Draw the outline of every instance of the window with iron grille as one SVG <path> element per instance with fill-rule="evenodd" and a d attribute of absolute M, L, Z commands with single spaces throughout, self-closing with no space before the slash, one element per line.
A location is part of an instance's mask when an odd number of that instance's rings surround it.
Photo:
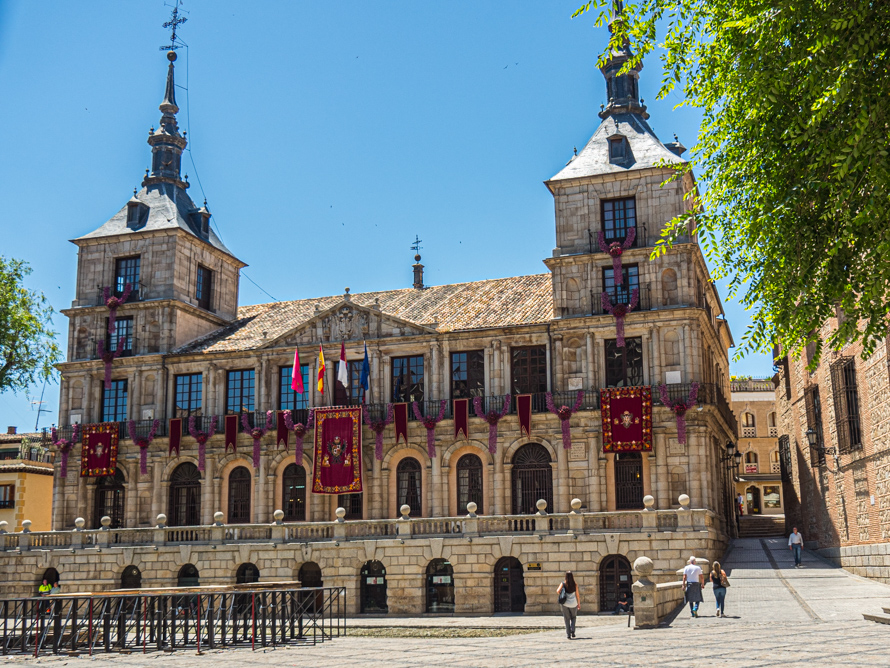
<path fill-rule="evenodd" d="M 424 364 L 423 356 L 411 356 L 392 358 L 392 401 L 399 402 L 424 401 Z"/>
<path fill-rule="evenodd" d="M 862 448 L 857 380 L 854 357 L 842 357 L 830 366 L 833 389 L 833 397 L 838 438 L 838 451 L 840 455 Z"/>
<path fill-rule="evenodd" d="M 228 523 L 249 523 L 251 511 L 251 474 L 246 467 L 241 466 L 236 468 L 230 473 L 228 481 Z"/>
<path fill-rule="evenodd" d="M 138 291 L 140 276 L 140 256 L 133 256 L 135 257 L 119 258 L 115 260 L 115 273 L 114 292 L 119 296 L 124 292 L 126 284 L 130 283 L 132 291 Z"/>
<path fill-rule="evenodd" d="M 134 320 L 132 316 L 126 316 L 122 317 L 117 317 L 115 323 L 115 332 L 113 336 L 108 333 L 108 320 L 106 317 L 105 338 L 105 347 L 107 351 L 117 351 L 118 345 L 122 341 L 121 356 L 126 357 L 133 355 L 134 341 Z"/>
<path fill-rule="evenodd" d="M 305 521 L 306 517 L 306 472 L 303 466 L 292 463 L 285 468 L 283 475 L 283 495 L 282 506 L 285 521 Z"/>
<path fill-rule="evenodd" d="M 15 508 L 15 484 L 2 484 L 0 487 L 0 509 L 8 509 Z"/>
<path fill-rule="evenodd" d="M 338 496 L 338 505 L 343 508 L 347 512 L 343 519 L 350 520 L 359 520 L 363 519 L 363 506 L 361 493 L 354 493 L 350 494 L 342 494 Z"/>
<path fill-rule="evenodd" d="M 784 482 L 791 482 L 792 462 L 791 456 L 790 439 L 788 435 L 783 435 L 778 439 L 781 471 L 781 480 Z"/>
<path fill-rule="evenodd" d="M 422 517 L 422 500 L 421 491 L 422 471 L 420 463 L 412 457 L 406 457 L 400 461 L 397 467 L 397 510 L 406 504 L 410 507 L 412 517 Z"/>
<path fill-rule="evenodd" d="M 212 272 L 209 268 L 199 265 L 198 264 L 196 282 L 196 299 L 198 306 L 206 310 L 211 310 Z"/>
<path fill-rule="evenodd" d="M 254 411 L 255 384 L 254 369 L 227 371 L 226 402 L 226 409 L 227 415 Z"/>
<path fill-rule="evenodd" d="M 511 390 L 513 394 L 542 393 L 547 391 L 547 373 L 546 346 L 528 346 L 524 347 L 511 347 Z"/>
<path fill-rule="evenodd" d="M 202 415 L 202 373 L 175 375 L 174 384 L 175 401 L 174 406 L 174 416 L 178 418 L 187 418 L 193 415 L 198 416 Z"/>
<path fill-rule="evenodd" d="M 535 443 L 529 443 L 519 448 L 513 457 L 512 464 L 511 478 L 513 494 L 513 514 L 532 514 L 537 512 L 536 504 L 538 500 L 543 499 L 548 503 L 548 510 L 553 508 L 553 488 L 551 459 L 549 453 L 542 445 Z"/>
<path fill-rule="evenodd" d="M 194 526 L 199 524 L 200 520 L 201 476 L 196 466 L 189 461 L 178 466 L 172 473 L 168 493 L 168 522 L 170 526 Z"/>
<path fill-rule="evenodd" d="M 638 269 L 638 265 L 625 265 L 622 270 L 623 278 L 623 283 L 617 286 L 614 281 L 614 272 L 612 268 L 603 268 L 602 274 L 604 289 L 613 305 L 621 304 L 625 304 L 629 305 L 631 301 L 633 290 L 640 288 Z"/>
<path fill-rule="evenodd" d="M 608 200 L 603 200 L 601 204 L 604 237 L 607 244 L 613 242 L 622 242 L 626 239 L 629 228 L 636 228 L 635 197 Z M 632 247 L 637 245 L 636 239 Z"/>
<path fill-rule="evenodd" d="M 128 380 L 113 380 L 110 388 L 103 387 L 103 400 L 102 405 L 101 420 L 105 422 L 119 422 L 127 420 L 127 412 Z"/>
<path fill-rule="evenodd" d="M 484 352 L 478 349 L 477 351 L 457 352 L 451 353 L 451 391 L 453 399 L 468 398 L 484 395 Z"/>
<path fill-rule="evenodd" d="M 364 390 L 360 384 L 363 360 L 347 361 L 347 371 L 349 382 L 349 386 L 345 387 L 335 378 L 334 391 L 334 401 L 335 405 L 359 405 L 363 402 Z"/>
<path fill-rule="evenodd" d="M 457 514 L 462 515 L 466 510 L 468 503 L 473 502 L 477 504 L 477 513 L 483 514 L 483 465 L 481 459 L 475 454 L 465 454 L 457 462 L 457 479 L 458 489 Z"/>
<path fill-rule="evenodd" d="M 604 345 L 605 357 L 606 387 L 627 387 L 642 386 L 643 380 L 642 337 L 626 337 L 624 347 L 619 347 L 616 340 L 605 340 Z"/>
<path fill-rule="evenodd" d="M 807 430 L 812 429 L 816 434 L 816 447 L 810 446 L 810 457 L 812 466 L 826 466 L 824 449 L 825 445 L 823 437 L 820 394 L 818 386 L 812 385 L 805 390 L 805 396 L 804 394 L 807 423 Z"/>
<path fill-rule="evenodd" d="M 292 383 L 293 365 L 279 367 L 279 410 L 303 410 L 308 409 L 309 401 L 309 365 L 301 365 L 301 372 L 304 391 L 301 395 L 297 393 L 292 389 Z"/>

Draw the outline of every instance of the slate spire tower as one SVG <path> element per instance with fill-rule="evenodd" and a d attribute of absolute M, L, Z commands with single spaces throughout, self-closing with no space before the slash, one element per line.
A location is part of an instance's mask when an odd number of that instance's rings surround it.
<path fill-rule="evenodd" d="M 177 57 L 175 51 L 170 50 L 166 55 L 169 61 L 164 99 L 158 108 L 162 113 L 158 129 L 150 132 L 148 142 L 152 149 L 152 164 L 150 173 L 143 180 L 142 185 L 146 186 L 158 183 L 169 183 L 181 188 L 188 188 L 188 183 L 181 178 L 181 161 L 182 153 L 188 141 L 180 134 L 176 118 L 179 109 L 176 103 L 175 96 L 174 63 Z"/>

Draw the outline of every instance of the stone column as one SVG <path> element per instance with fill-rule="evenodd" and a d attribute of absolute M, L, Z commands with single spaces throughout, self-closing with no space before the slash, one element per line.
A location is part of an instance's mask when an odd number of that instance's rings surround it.
<path fill-rule="evenodd" d="M 392 363 L 390 357 L 386 356 L 383 359 L 383 372 L 380 380 L 381 386 L 381 390 L 380 401 L 387 403 L 391 401 L 392 394 L 391 379 L 391 365 Z"/>
<path fill-rule="evenodd" d="M 491 496 L 493 504 L 493 515 L 503 514 L 510 514 L 510 509 L 507 504 L 508 493 L 508 489 L 510 485 L 509 474 L 505 469 L 503 452 L 500 449 L 494 456 L 494 485 L 493 489 L 494 493 Z"/>
<path fill-rule="evenodd" d="M 129 374 L 128 383 L 132 386 L 129 394 L 132 401 L 129 402 L 128 409 L 129 418 L 137 421 L 141 420 L 142 391 L 141 374 L 141 370 L 137 369 Z"/>
<path fill-rule="evenodd" d="M 689 341 L 689 325 L 683 325 L 682 330 L 682 335 L 680 338 L 680 356 L 683 372 L 682 382 L 687 383 L 691 381 L 691 362 L 687 356 L 687 350 L 692 350 L 691 345 L 691 341 Z"/>
<path fill-rule="evenodd" d="M 450 400 L 451 394 L 451 380 L 450 347 L 447 341 L 441 341 L 441 350 L 442 354 L 441 361 L 439 366 L 442 380 L 441 385 L 441 393 L 440 398 Z"/>
<path fill-rule="evenodd" d="M 555 390 L 550 391 L 561 391 L 566 389 L 563 377 L 563 337 L 559 334 L 553 335 L 554 353 L 551 363 L 554 373 Z M 550 376 L 548 372 L 548 383 Z"/>
<path fill-rule="evenodd" d="M 58 420 L 57 424 L 60 426 L 68 424 L 69 413 L 70 381 L 66 378 L 63 377 L 60 381 L 60 388 L 59 411 Z"/>
<path fill-rule="evenodd" d="M 385 516 L 385 510 L 383 494 L 382 463 L 375 456 L 372 461 L 372 477 L 370 482 L 371 496 L 371 501 L 369 513 L 370 515 L 369 519 L 383 519 Z"/>
<path fill-rule="evenodd" d="M 651 469 L 654 465 L 654 458 L 647 452 L 641 453 L 642 457 L 643 495 L 653 495 L 652 476 L 653 478 Z"/>
<path fill-rule="evenodd" d="M 264 523 L 271 522 L 271 513 L 268 512 L 267 505 L 268 501 L 266 497 L 268 460 L 268 457 L 261 457 L 258 468 L 254 471 L 253 500 L 253 523 Z"/>
<path fill-rule="evenodd" d="M 654 370 L 653 383 L 658 384 L 663 383 L 665 379 L 661 358 L 662 343 L 661 342 L 661 330 L 657 327 L 652 328 L 653 347 L 653 368 Z"/>
<path fill-rule="evenodd" d="M 269 362 L 267 358 L 263 357 L 260 364 L 258 381 L 256 385 L 257 389 L 256 408 L 263 411 L 267 410 L 271 407 L 268 378 L 269 373 Z"/>
<path fill-rule="evenodd" d="M 210 364 L 206 371 L 202 372 L 202 401 L 201 410 L 203 415 L 213 415 L 215 407 L 215 383 L 212 382 L 212 375 L 216 369 L 216 365 Z"/>
<path fill-rule="evenodd" d="M 667 464 L 667 454 L 666 435 L 663 433 L 653 433 L 653 445 L 656 475 L 653 478 L 653 490 L 652 494 L 656 500 L 656 509 L 670 509 L 672 505 L 672 501 L 670 498 L 670 475 L 669 468 Z M 650 465 L 654 459 L 650 457 Z"/>
<path fill-rule="evenodd" d="M 255 379 L 254 380 L 255 395 L 254 400 L 254 410 L 261 410 L 264 405 L 265 398 L 264 385 L 264 380 L 266 365 L 266 360 L 262 359 L 259 364 L 254 366 Z"/>
<path fill-rule="evenodd" d="M 158 514 L 166 513 L 165 506 L 166 508 L 166 487 L 162 487 L 162 477 L 164 465 L 162 461 L 158 461 L 151 464 L 150 472 L 152 479 L 152 487 L 154 491 L 153 495 L 149 520 L 150 525 L 154 525 L 154 521 Z"/>
<path fill-rule="evenodd" d="M 596 378 L 596 360 L 594 354 L 594 335 L 592 332 L 588 332 L 586 336 L 586 369 L 587 387 L 590 389 L 597 389 Z"/>
<path fill-rule="evenodd" d="M 546 362 L 546 371 L 547 391 L 553 392 L 552 381 L 552 368 L 551 341 L 548 336 L 548 339 L 545 350 Z"/>
<path fill-rule="evenodd" d="M 430 491 L 428 496 L 429 500 L 429 517 L 442 517 L 441 480 L 442 476 L 440 459 L 438 453 L 431 461 L 429 484 Z"/>
<path fill-rule="evenodd" d="M 95 398 L 93 392 L 93 373 L 89 372 L 84 375 L 84 389 L 83 394 L 82 417 L 81 424 L 86 424 L 94 421 L 94 410 L 98 416 L 96 409 Z"/>
<path fill-rule="evenodd" d="M 589 452 L 587 464 L 588 466 L 588 497 L 586 504 L 589 512 L 597 512 L 602 511 L 601 491 L 601 483 L 600 479 L 601 471 L 599 452 L 601 446 L 597 437 L 593 436 L 589 439 Z"/>
<path fill-rule="evenodd" d="M 557 440 L 557 445 L 556 480 L 554 500 L 554 508 L 547 508 L 548 512 L 555 512 L 564 513 L 569 511 L 570 507 L 570 489 L 568 467 L 568 451 L 562 445 L 561 440 Z"/>
<path fill-rule="evenodd" d="M 125 486 L 124 503 L 125 503 L 124 514 L 124 527 L 133 528 L 138 526 L 138 490 L 140 478 L 139 465 L 138 460 L 136 462 L 128 463 L 119 462 L 119 466 L 123 468 L 128 482 Z"/>
<path fill-rule="evenodd" d="M 484 375 L 484 391 L 486 396 L 490 396 L 494 394 L 492 351 L 491 347 L 483 349 Z"/>
<path fill-rule="evenodd" d="M 384 395 L 381 374 L 380 352 L 378 347 L 374 347 L 369 353 L 369 361 L 371 368 L 371 377 L 370 381 L 371 389 L 371 396 L 368 400 L 368 403 L 385 403 L 386 399 Z"/>
<path fill-rule="evenodd" d="M 169 382 L 169 372 L 167 367 L 162 367 L 158 375 L 158 384 L 156 388 L 156 397 L 157 404 L 160 408 L 160 416 L 155 416 L 164 421 L 168 418 L 169 414 L 168 390 Z"/>
<path fill-rule="evenodd" d="M 642 350 L 644 358 L 643 361 L 643 382 L 647 385 L 651 383 L 652 373 L 651 374 L 652 365 L 651 342 L 649 330 L 642 333 Z"/>
<path fill-rule="evenodd" d="M 221 493 L 220 486 L 222 483 L 221 479 L 216 475 L 216 459 L 207 456 L 205 464 L 205 470 L 203 474 L 202 489 L 202 497 L 201 501 L 202 505 L 201 515 L 203 524 L 211 525 L 214 513 L 223 509 L 219 507 L 220 503 Z"/>
<path fill-rule="evenodd" d="M 614 465 L 615 453 L 606 453 L 606 469 L 605 473 L 606 481 L 606 510 L 610 512 L 615 511 L 617 507 L 617 503 L 615 491 L 615 480 Z"/>
<path fill-rule="evenodd" d="M 594 387 L 600 388 L 605 386 L 606 376 L 605 372 L 604 339 L 600 338 L 594 339 L 595 359 L 603 361 L 603 365 L 595 364 L 594 367 Z"/>
<path fill-rule="evenodd" d="M 702 448 L 699 434 L 687 429 L 687 448 L 689 467 L 688 483 L 689 489 L 686 493 L 692 498 L 693 507 L 702 507 L 703 500 L 703 493 L 702 480 L 707 474 L 704 468 L 704 463 L 701 451 Z"/>

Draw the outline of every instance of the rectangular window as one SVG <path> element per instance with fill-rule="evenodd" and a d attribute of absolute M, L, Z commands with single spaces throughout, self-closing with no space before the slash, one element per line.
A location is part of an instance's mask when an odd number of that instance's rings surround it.
<path fill-rule="evenodd" d="M 301 365 L 301 369 L 304 392 L 298 395 L 291 387 L 292 381 L 293 366 L 286 366 L 279 367 L 279 410 L 306 410 L 309 406 L 309 365 Z"/>
<path fill-rule="evenodd" d="M 345 520 L 359 520 L 363 519 L 363 514 L 362 493 L 357 493 L 353 494 L 342 494 L 338 496 L 338 505 L 346 510 Z"/>
<path fill-rule="evenodd" d="M 125 357 L 134 355 L 134 320 L 132 316 L 126 316 L 124 317 L 117 317 L 115 321 L 115 333 L 112 337 L 108 332 L 108 320 L 106 317 L 105 340 L 106 350 L 114 352 L 123 338 L 121 356 Z"/>
<path fill-rule="evenodd" d="M 764 503 L 764 507 L 767 508 L 777 509 L 781 507 L 781 503 L 780 486 L 765 486 L 763 489 L 764 493 L 763 497 Z"/>
<path fill-rule="evenodd" d="M 198 306 L 206 310 L 211 310 L 212 271 L 204 266 L 199 265 L 197 270 L 196 289 L 196 299 Z"/>
<path fill-rule="evenodd" d="M 407 357 L 392 358 L 392 401 L 399 402 L 424 401 L 424 361 L 423 356 L 411 356 Z"/>
<path fill-rule="evenodd" d="M 818 386 L 812 385 L 805 390 L 804 396 L 808 431 L 812 429 L 816 434 L 816 447 L 810 446 L 810 450 L 811 466 L 826 466 L 825 454 L 823 449 L 825 445 L 823 437 L 820 394 Z"/>
<path fill-rule="evenodd" d="M 625 159 L 625 140 L 621 137 L 609 139 L 609 143 L 610 161 L 619 161 Z"/>
<path fill-rule="evenodd" d="M 792 461 L 791 459 L 790 438 L 786 435 L 782 435 L 779 439 L 779 448 L 780 464 L 781 478 L 783 482 L 791 482 Z"/>
<path fill-rule="evenodd" d="M 115 262 L 115 279 L 113 289 L 116 295 L 120 296 L 124 291 L 127 284 L 130 284 L 134 295 L 138 295 L 140 276 L 140 256 L 119 258 Z"/>
<path fill-rule="evenodd" d="M 854 357 L 842 357 L 830 366 L 833 389 L 833 396 L 838 438 L 838 454 L 845 454 L 862 448 L 857 378 Z"/>
<path fill-rule="evenodd" d="M 175 402 L 174 409 L 174 416 L 178 418 L 187 418 L 193 415 L 198 416 L 202 415 L 202 373 L 194 373 L 196 374 L 176 375 L 174 381 Z"/>
<path fill-rule="evenodd" d="M 616 285 L 614 279 L 614 270 L 611 268 L 603 269 L 602 274 L 604 289 L 608 296 L 613 306 L 620 304 L 630 305 L 632 294 L 634 289 L 640 290 L 639 277 L 637 265 L 625 265 L 622 272 L 624 282 L 620 285 Z"/>
<path fill-rule="evenodd" d="M 128 380 L 113 380 L 110 388 L 103 388 L 103 396 L 101 420 L 104 422 L 119 422 L 127 420 L 127 412 Z"/>
<path fill-rule="evenodd" d="M 254 411 L 255 383 L 255 374 L 254 369 L 227 371 L 226 400 L 226 414 L 235 414 Z"/>
<path fill-rule="evenodd" d="M 643 385 L 643 370 L 642 337 L 626 337 L 624 347 L 619 347 L 614 339 L 605 341 L 605 353 L 606 387 L 633 387 Z"/>
<path fill-rule="evenodd" d="M 606 243 L 617 242 L 624 242 L 627 236 L 628 230 L 636 227 L 635 197 L 608 200 L 602 200 L 601 209 L 603 225 L 603 231 Z M 638 247 L 636 239 L 631 247 Z"/>
<path fill-rule="evenodd" d="M 511 392 L 515 394 L 542 393 L 547 391 L 547 377 L 546 346 L 529 346 L 525 347 L 511 347 Z"/>
<path fill-rule="evenodd" d="M 335 386 L 334 405 L 360 405 L 363 400 L 364 391 L 360 384 L 363 360 L 356 361 L 347 361 L 347 370 L 349 382 L 348 388 L 343 386 L 340 382 L 335 380 Z M 335 363 L 335 375 L 339 369 L 339 361 Z"/>
<path fill-rule="evenodd" d="M 15 484 L 4 484 L 0 486 L 0 509 L 8 509 L 15 508 Z"/>
<path fill-rule="evenodd" d="M 477 351 L 457 352 L 451 353 L 451 393 L 453 399 L 470 398 L 484 395 L 484 352 L 478 349 Z"/>

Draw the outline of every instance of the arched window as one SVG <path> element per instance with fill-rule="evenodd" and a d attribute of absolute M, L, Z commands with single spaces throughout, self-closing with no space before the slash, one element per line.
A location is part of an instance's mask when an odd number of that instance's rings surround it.
<path fill-rule="evenodd" d="M 245 563 L 240 565 L 236 572 L 236 584 L 247 584 L 259 582 L 260 574 L 259 569 L 253 563 Z"/>
<path fill-rule="evenodd" d="M 177 582 L 177 587 L 195 587 L 199 586 L 199 571 L 194 565 L 189 563 L 182 566 L 178 573 Z"/>
<path fill-rule="evenodd" d="M 178 466 L 172 473 L 169 491 L 168 525 L 173 526 L 197 526 L 200 522 L 200 506 L 201 478 L 200 473 L 194 464 L 187 462 Z"/>
<path fill-rule="evenodd" d="M 481 460 L 476 454 L 465 454 L 458 460 L 457 467 L 457 515 L 465 513 L 468 502 L 473 502 L 477 504 L 477 513 L 483 513 L 483 465 Z"/>
<path fill-rule="evenodd" d="M 769 437 L 778 437 L 777 421 L 777 417 L 775 412 L 769 412 L 768 419 Z"/>
<path fill-rule="evenodd" d="M 121 576 L 121 589 L 138 589 L 142 587 L 142 576 L 139 568 L 133 565 L 131 565 L 125 568 Z"/>
<path fill-rule="evenodd" d="M 285 521 L 305 521 L 306 517 L 306 473 L 303 466 L 292 463 L 285 468 L 283 475 L 283 493 L 282 506 Z"/>
<path fill-rule="evenodd" d="M 239 466 L 231 471 L 228 480 L 228 520 L 229 524 L 249 523 L 251 511 L 251 475 L 247 467 Z"/>
<path fill-rule="evenodd" d="M 519 448 L 513 458 L 512 477 L 513 503 L 513 514 L 532 514 L 537 512 L 536 503 L 540 499 L 547 501 L 549 512 L 553 512 L 553 493 L 551 459 L 546 449 L 541 444 L 531 443 Z"/>
<path fill-rule="evenodd" d="M 774 450 L 770 452 L 770 469 L 771 473 L 781 473 L 781 469 L 780 454 L 778 450 Z"/>
<path fill-rule="evenodd" d="M 110 528 L 119 528 L 123 526 L 124 520 L 124 498 L 125 490 L 124 485 L 125 481 L 124 476 L 120 469 L 116 469 L 114 475 L 101 477 L 97 480 L 95 493 L 94 516 L 94 527 L 98 529 L 101 525 L 101 518 L 106 515 L 111 518 Z"/>
<path fill-rule="evenodd" d="M 45 580 L 48 584 L 52 585 L 60 582 L 60 576 L 57 570 L 51 567 L 45 570 L 42 576 L 39 584 Z"/>
<path fill-rule="evenodd" d="M 418 517 L 422 516 L 421 474 L 422 470 L 420 463 L 412 457 L 406 457 L 400 461 L 397 467 L 397 509 L 406 504 L 411 508 L 411 516 Z"/>
<path fill-rule="evenodd" d="M 751 412 L 745 412 L 742 417 L 742 437 L 756 437 L 755 417 Z"/>

